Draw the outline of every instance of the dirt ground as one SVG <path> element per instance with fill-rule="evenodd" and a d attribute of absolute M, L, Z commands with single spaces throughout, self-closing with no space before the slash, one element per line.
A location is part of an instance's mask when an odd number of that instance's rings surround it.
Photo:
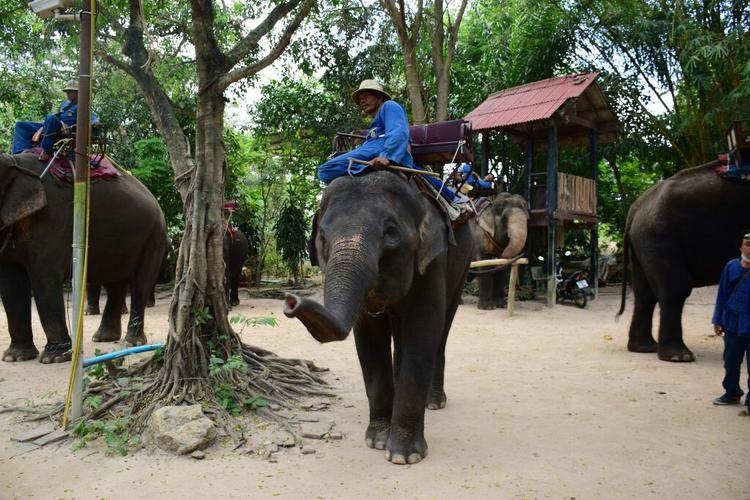
<path fill-rule="evenodd" d="M 479 311 L 472 296 L 460 307 L 448 342 L 446 370 L 447 406 L 444 410 L 426 412 L 426 432 L 430 455 L 421 464 L 394 466 L 363 443 L 368 409 L 352 337 L 341 343 L 317 344 L 297 321 L 284 318 L 280 300 L 246 298 L 233 312 L 249 316 L 274 315 L 280 326 L 244 329 L 245 340 L 287 357 L 304 357 L 328 368 L 341 400 L 319 417 L 333 422 L 344 437 L 341 441 L 309 441 L 316 453 L 304 456 L 296 447 L 275 454 L 277 462 L 213 446 L 202 461 L 145 450 L 126 457 L 106 456 L 101 445 L 73 452 L 69 441 L 21 455 L 9 437 L 39 424 L 19 423 L 19 413 L 0 413 L 4 437 L 0 438 L 0 498 L 317 498 L 564 498 L 568 499 L 643 498 L 748 499 L 748 457 L 745 443 L 750 435 L 750 417 L 739 417 L 740 407 L 714 407 L 710 401 L 721 393 L 722 339 L 708 336 L 715 289 L 694 290 L 683 315 L 686 342 L 696 355 L 696 363 L 675 364 L 658 361 L 655 355 L 628 353 L 626 343 L 632 296 L 625 317 L 617 324 L 613 318 L 619 304 L 619 289 L 607 288 L 584 311 L 571 306 L 544 307 L 541 302 L 517 302 L 516 315 L 509 319 L 505 310 Z M 64 398 L 70 365 L 44 365 L 34 362 L 0 364 L 0 405 L 21 405 L 30 400 L 45 402 Z M 163 293 L 155 307 L 147 311 L 146 330 L 151 341 L 164 340 L 168 299 Z M 94 352 L 90 339 L 99 321 L 86 318 L 86 353 Z M 0 315 L 0 351 L 9 346 L 5 314 Z M 42 331 L 34 312 L 36 345 L 44 345 Z M 107 352 L 116 346 L 96 345 Z"/>

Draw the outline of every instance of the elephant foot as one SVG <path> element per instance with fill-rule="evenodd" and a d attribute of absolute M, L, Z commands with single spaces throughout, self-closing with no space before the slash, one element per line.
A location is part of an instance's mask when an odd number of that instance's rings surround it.
<path fill-rule="evenodd" d="M 415 464 L 426 458 L 428 449 L 427 444 L 421 432 L 416 436 L 411 435 L 414 433 L 405 430 L 401 432 L 395 430 L 390 434 L 385 451 L 385 458 L 394 464 L 402 465 L 409 464 Z"/>
<path fill-rule="evenodd" d="M 147 309 L 148 308 L 151 308 L 155 306 L 155 299 L 153 298 L 149 298 L 146 304 Z"/>
<path fill-rule="evenodd" d="M 84 315 L 100 315 L 100 310 L 99 306 L 87 305 L 84 311 Z"/>
<path fill-rule="evenodd" d="M 239 299 L 231 299 L 229 303 L 230 306 L 235 307 L 233 306 L 238 306 L 240 303 Z"/>
<path fill-rule="evenodd" d="M 387 420 L 372 419 L 367 429 L 365 438 L 367 447 L 379 450 L 384 450 L 389 436 L 390 424 Z"/>
<path fill-rule="evenodd" d="M 48 343 L 45 347 L 39 358 L 40 363 L 46 364 L 66 362 L 70 361 L 72 356 L 72 343 L 70 341 L 63 343 Z"/>
<path fill-rule="evenodd" d="M 11 343 L 10 347 L 3 353 L 3 362 L 15 362 L 33 360 L 38 356 L 39 352 L 37 348 L 32 344 L 29 346 L 21 346 Z"/>
<path fill-rule="evenodd" d="M 447 396 L 443 390 L 431 390 L 428 394 L 427 403 L 426 408 L 432 410 L 436 410 L 445 408 L 447 400 Z"/>
<path fill-rule="evenodd" d="M 129 346 L 139 346 L 147 344 L 147 337 L 142 333 L 140 334 L 127 334 L 124 340 L 124 343 Z"/>
<path fill-rule="evenodd" d="M 630 352 L 643 353 L 652 353 L 657 352 L 658 345 L 652 338 L 644 339 L 638 339 L 630 338 L 628 342 L 627 348 Z"/>
<path fill-rule="evenodd" d="M 664 361 L 677 362 L 691 362 L 695 361 L 695 356 L 686 346 L 680 346 L 672 348 L 659 346 L 657 353 L 659 359 Z"/>
<path fill-rule="evenodd" d="M 100 327 L 95 333 L 92 338 L 93 342 L 113 342 L 121 339 L 121 332 L 107 329 Z"/>
<path fill-rule="evenodd" d="M 499 308 L 505 308 L 505 302 L 498 300 L 479 300 L 477 305 L 478 309 L 485 310 L 493 310 Z"/>

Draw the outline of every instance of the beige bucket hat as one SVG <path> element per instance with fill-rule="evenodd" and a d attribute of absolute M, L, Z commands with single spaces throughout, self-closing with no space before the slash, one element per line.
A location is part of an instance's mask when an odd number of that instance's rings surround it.
<path fill-rule="evenodd" d="M 63 89 L 63 91 L 78 91 L 79 89 L 78 84 L 78 80 L 74 79 L 68 81 Z"/>
<path fill-rule="evenodd" d="M 383 88 L 377 81 L 370 79 L 366 79 L 361 82 L 358 89 L 352 93 L 352 98 L 356 104 L 358 101 L 359 94 L 364 91 L 369 91 L 378 92 L 384 95 L 387 100 L 391 100 L 391 97 Z"/>

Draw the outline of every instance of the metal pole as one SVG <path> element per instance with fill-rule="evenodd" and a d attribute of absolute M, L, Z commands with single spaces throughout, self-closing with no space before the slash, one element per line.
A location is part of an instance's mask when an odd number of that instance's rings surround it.
<path fill-rule="evenodd" d="M 547 252 L 548 271 L 547 290 L 547 307 L 553 307 L 556 302 L 556 233 L 557 189 L 558 191 L 557 182 L 557 124 L 553 119 L 548 127 L 547 173 L 546 212 L 548 225 Z"/>
<path fill-rule="evenodd" d="M 83 304 L 85 297 L 85 246 L 88 223 L 86 212 L 88 193 L 89 157 L 91 85 L 92 63 L 91 59 L 93 18 L 92 13 L 92 0 L 84 0 L 80 18 L 79 90 L 78 95 L 74 180 L 73 248 L 72 301 L 73 358 L 78 363 L 70 368 L 74 370 L 73 395 L 71 403 L 71 420 L 74 421 L 82 416 L 83 390 L 83 355 L 81 338 L 83 327 Z"/>
<path fill-rule="evenodd" d="M 590 240 L 591 242 L 591 266 L 590 271 L 592 282 L 592 289 L 594 293 L 594 297 L 598 297 L 598 274 L 599 264 L 598 235 L 598 144 L 598 135 L 596 129 L 592 129 L 590 139 L 592 177 L 594 181 L 595 197 L 595 209 L 596 221 L 594 226 L 591 230 Z"/>

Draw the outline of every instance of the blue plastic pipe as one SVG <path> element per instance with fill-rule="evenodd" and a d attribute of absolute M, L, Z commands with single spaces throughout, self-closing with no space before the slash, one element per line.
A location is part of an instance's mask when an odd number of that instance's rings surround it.
<path fill-rule="evenodd" d="M 138 346 L 121 350 L 86 359 L 83 362 L 83 367 L 85 368 L 95 364 L 126 356 L 128 355 L 156 350 L 164 346 L 164 343 L 153 344 Z"/>

